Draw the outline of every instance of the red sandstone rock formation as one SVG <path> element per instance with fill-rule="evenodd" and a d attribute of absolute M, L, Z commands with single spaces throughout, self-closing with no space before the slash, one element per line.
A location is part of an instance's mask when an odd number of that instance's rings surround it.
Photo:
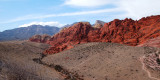
<path fill-rule="evenodd" d="M 160 48 L 160 37 L 156 37 L 158 38 L 155 38 L 148 40 L 144 43 L 137 46 L 145 46 L 156 47 Z"/>
<path fill-rule="evenodd" d="M 47 43 L 53 46 L 44 52 L 46 54 L 50 54 L 57 53 L 64 50 L 72 48 L 75 44 L 78 44 L 90 42 L 108 42 L 124 44 L 132 46 L 134 46 L 142 44 L 148 40 L 152 38 L 156 38 L 156 37 L 160 36 L 160 15 L 156 16 L 152 16 L 140 19 L 141 20 L 136 21 L 127 18 L 123 20 L 120 20 L 116 19 L 108 23 L 105 23 L 103 27 L 96 29 L 92 27 L 89 23 L 85 22 L 80 22 L 68 28 L 63 30 L 60 32 L 56 34 L 49 40 L 45 43 Z"/>
<path fill-rule="evenodd" d="M 50 36 L 46 34 L 42 35 L 35 35 L 30 38 L 29 41 L 36 42 L 45 43 L 52 38 L 50 37 L 52 36 Z"/>
<path fill-rule="evenodd" d="M 51 49 L 46 50 L 44 53 L 50 54 L 55 53 L 62 51 L 66 49 L 69 49 L 73 47 L 73 45 L 83 43 L 89 42 L 88 39 L 88 34 L 91 30 L 92 32 L 94 28 L 92 27 L 91 26 L 88 22 L 82 22 L 78 23 L 72 26 L 73 27 L 68 27 L 67 29 L 63 30 L 56 34 L 48 41 L 46 42 L 51 45 L 53 46 L 49 48 Z"/>

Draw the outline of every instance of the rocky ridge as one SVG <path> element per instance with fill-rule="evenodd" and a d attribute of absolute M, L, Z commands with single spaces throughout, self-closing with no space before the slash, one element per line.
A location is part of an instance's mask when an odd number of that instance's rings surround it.
<path fill-rule="evenodd" d="M 52 54 L 57 53 L 64 50 L 69 49 L 74 47 L 74 45 L 79 44 L 90 42 L 108 42 L 124 44 L 132 46 L 136 46 L 144 43 L 148 40 L 160 36 L 160 15 L 158 15 L 156 16 L 145 17 L 137 21 L 136 19 L 136 21 L 127 18 L 123 20 L 116 19 L 108 23 L 105 23 L 103 27 L 96 29 L 89 24 L 91 23 L 85 22 L 80 22 L 68 28 L 63 30 L 51 37 L 51 39 L 45 42 L 53 46 L 43 52 L 46 54 Z"/>
<path fill-rule="evenodd" d="M 59 31 L 60 29 L 60 28 L 52 26 L 49 26 L 45 25 L 47 26 L 39 25 L 33 25 L 26 27 L 22 27 L 9 30 L 8 30 L 1 32 L 0 33 L 0 41 L 6 41 L 21 40 L 27 40 L 31 37 L 35 35 L 43 35 L 44 34 L 53 35 Z"/>

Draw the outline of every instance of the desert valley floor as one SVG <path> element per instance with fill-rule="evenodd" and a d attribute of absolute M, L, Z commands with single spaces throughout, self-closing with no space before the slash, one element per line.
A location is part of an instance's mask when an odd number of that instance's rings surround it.
<path fill-rule="evenodd" d="M 40 43 L 37 43 L 25 41 L 10 41 L 8 42 L 0 42 L 0 80 L 159 80 L 160 78 L 160 71 L 149 68 L 144 65 L 142 60 L 141 59 L 145 55 L 156 53 L 160 52 L 160 48 L 144 47 L 135 47 L 114 43 L 96 42 L 81 44 L 76 45 L 75 47 L 69 50 L 66 50 L 56 54 L 52 54 L 45 56 L 42 55 L 42 52 L 49 47 L 49 45 Z"/>

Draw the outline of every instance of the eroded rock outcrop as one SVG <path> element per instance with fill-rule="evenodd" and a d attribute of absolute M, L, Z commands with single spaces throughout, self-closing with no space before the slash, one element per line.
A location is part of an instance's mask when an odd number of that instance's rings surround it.
<path fill-rule="evenodd" d="M 138 45 L 139 46 L 143 46 L 156 47 L 160 48 L 160 37 L 156 37 L 158 38 L 154 38 L 149 40 L 142 44 Z"/>
<path fill-rule="evenodd" d="M 95 28 L 100 28 L 104 26 L 105 22 L 98 20 L 96 20 L 95 24 L 92 26 Z"/>
<path fill-rule="evenodd" d="M 108 23 L 105 23 L 103 27 L 96 29 L 93 27 L 87 22 L 80 22 L 68 28 L 63 30 L 56 34 L 48 40 L 45 42 L 53 46 L 48 49 L 49 50 L 44 51 L 45 54 L 50 54 L 57 53 L 64 50 L 68 49 L 73 48 L 75 44 L 78 44 L 90 42 L 108 42 L 124 44 L 132 46 L 136 46 L 142 44 L 148 40 L 160 36 L 160 15 L 156 16 L 152 16 L 140 19 L 141 20 L 136 21 L 127 18 L 123 20 L 116 19 Z"/>
<path fill-rule="evenodd" d="M 91 27 L 90 23 L 86 22 L 80 22 L 76 24 L 75 24 L 71 27 L 66 28 L 68 29 L 63 30 L 56 34 L 48 41 L 46 42 L 51 45 L 53 46 L 51 47 L 47 50 L 43 53 L 49 54 L 56 53 L 57 53 L 66 49 L 74 48 L 72 47 L 76 44 L 77 44 L 89 42 L 88 39 L 88 33 L 93 30 L 94 30 L 93 27 Z"/>
<path fill-rule="evenodd" d="M 160 54 L 150 54 L 145 57 L 143 59 L 144 64 L 149 67 L 155 70 L 155 69 L 160 70 Z"/>
<path fill-rule="evenodd" d="M 36 42 L 45 43 L 52 38 L 50 37 L 52 36 L 50 36 L 46 34 L 42 35 L 35 35 L 30 38 L 29 41 Z"/>

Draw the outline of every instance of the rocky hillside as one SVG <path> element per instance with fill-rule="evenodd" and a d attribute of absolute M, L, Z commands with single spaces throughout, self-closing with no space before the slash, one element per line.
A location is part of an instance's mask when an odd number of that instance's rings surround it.
<path fill-rule="evenodd" d="M 145 42 L 145 43 L 138 45 L 139 46 L 143 46 L 156 47 L 160 48 L 160 37 L 155 38 L 151 39 L 150 39 Z"/>
<path fill-rule="evenodd" d="M 29 38 L 29 40 L 33 42 L 37 42 L 46 43 L 50 38 L 51 40 L 51 36 L 47 35 L 35 35 Z M 103 26 L 105 23 L 105 22 L 98 20 L 95 22 L 96 23 L 91 26 L 94 27 L 96 29 L 103 27 Z M 74 23 L 69 25 L 70 24 L 68 24 L 64 26 L 60 29 L 60 32 L 66 29 L 67 29 L 75 24 L 79 23 L 77 22 Z"/>
<path fill-rule="evenodd" d="M 5 30 L 7 31 L 0 32 L 0 41 L 4 41 L 17 40 L 26 40 L 30 38 L 31 37 L 36 34 L 41 34 L 39 35 L 45 34 L 52 35 L 56 33 L 60 30 L 58 27 L 48 26 L 37 25 L 33 25 L 31 26 L 18 28 L 10 30 Z"/>
<path fill-rule="evenodd" d="M 88 43 L 76 45 L 77 46 L 69 50 L 63 51 L 57 54 L 48 55 L 42 59 L 42 62 L 49 65 L 58 65 L 70 72 L 72 73 L 70 74 L 78 74 L 82 79 L 87 80 L 159 80 L 160 78 L 160 71 L 156 69 L 148 67 L 149 66 L 144 66 L 144 63 L 147 61 L 143 62 L 139 59 L 141 58 L 145 55 L 150 55 L 155 53 L 159 53 L 160 51 L 159 49 L 146 47 L 138 47 L 128 46 L 120 44 L 112 43 L 104 43 L 95 42 L 91 43 Z M 158 63 L 154 60 L 152 60 L 148 63 L 153 67 L 154 63 L 156 64 Z M 154 66 L 158 68 L 160 69 L 160 66 L 158 65 Z M 80 79 L 76 79 L 74 80 L 78 80 Z"/>
<path fill-rule="evenodd" d="M 47 56 L 43 55 L 42 52 L 49 47 L 49 45 L 40 43 L 29 42 L 25 41 L 10 41 L 8 42 L 0 42 L 0 80 L 159 80 L 160 78 L 160 66 L 159 59 L 157 62 L 158 55 L 156 55 L 160 53 L 160 48 L 140 47 L 135 47 L 119 44 L 114 43 L 96 42 L 74 45 L 77 46 L 69 50 L 63 51 L 58 54 L 47 55 Z"/>
<path fill-rule="evenodd" d="M 7 42 L 7 41 L 5 42 L 0 42 L 0 80 L 64 80 L 62 76 L 55 70 L 44 65 L 39 64 L 34 61 L 36 57 L 37 58 L 41 58 L 41 53 L 50 45 L 45 44 L 29 42 L 25 41 L 11 41 Z"/>
<path fill-rule="evenodd" d="M 142 44 L 148 40 L 152 38 L 156 38 L 156 37 L 160 36 L 160 15 L 156 15 L 158 16 L 152 16 L 140 19 L 141 20 L 136 21 L 127 18 L 123 20 L 116 19 L 108 23 L 105 23 L 103 27 L 96 29 L 89 24 L 91 23 L 85 22 L 80 22 L 68 28 L 63 30 L 56 34 L 49 40 L 45 43 L 47 43 L 53 46 L 48 49 L 43 53 L 50 54 L 51 54 L 59 52 L 74 47 L 75 44 L 78 44 L 90 42 L 108 42 L 124 44 L 132 46 L 134 46 Z"/>

